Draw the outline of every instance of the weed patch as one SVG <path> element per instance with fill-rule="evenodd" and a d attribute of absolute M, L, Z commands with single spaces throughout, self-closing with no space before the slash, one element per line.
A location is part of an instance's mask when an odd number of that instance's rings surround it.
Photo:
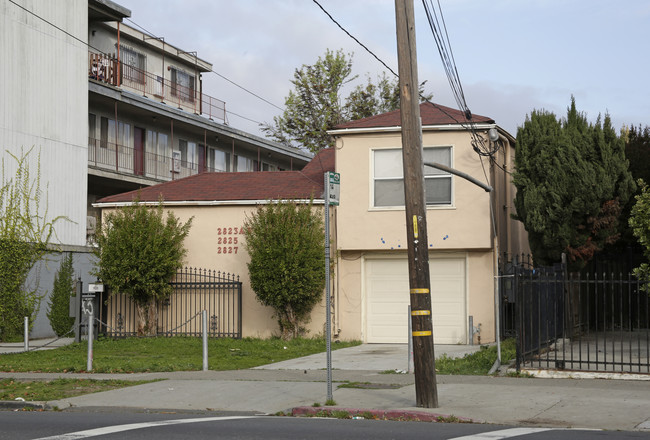
<path fill-rule="evenodd" d="M 437 374 L 450 375 L 486 375 L 490 370 L 497 358 L 496 346 L 490 347 L 483 347 L 477 352 L 467 355 L 462 358 L 453 359 L 444 355 L 435 361 Z M 501 344 L 503 360 L 513 359 L 515 356 L 515 342 L 513 338 L 505 341 Z"/>

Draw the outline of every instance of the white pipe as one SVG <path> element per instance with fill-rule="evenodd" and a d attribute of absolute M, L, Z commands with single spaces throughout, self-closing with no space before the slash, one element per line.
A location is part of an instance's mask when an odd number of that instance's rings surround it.
<path fill-rule="evenodd" d="M 29 319 L 26 315 L 26 317 L 24 317 L 24 349 L 25 351 L 29 351 Z"/>
<path fill-rule="evenodd" d="M 94 307 L 90 306 L 90 313 L 88 319 L 88 344 L 87 365 L 87 369 L 86 367 L 87 372 L 92 372 L 93 352 L 94 326 Z"/>
<path fill-rule="evenodd" d="M 202 325 L 203 347 L 203 371 L 208 371 L 208 335 L 207 314 L 207 310 L 202 310 Z"/>

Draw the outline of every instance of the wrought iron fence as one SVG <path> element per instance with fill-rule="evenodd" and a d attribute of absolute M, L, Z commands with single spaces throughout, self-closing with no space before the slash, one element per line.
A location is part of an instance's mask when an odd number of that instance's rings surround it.
<path fill-rule="evenodd" d="M 210 337 L 221 337 L 242 338 L 242 284 L 234 274 L 195 268 L 185 268 L 177 272 L 171 283 L 174 292 L 166 300 L 159 302 L 157 308 L 158 321 L 157 334 L 167 336 L 183 335 L 188 336 L 201 336 L 202 328 L 200 319 L 194 319 L 202 310 L 206 310 L 208 317 L 208 333 Z M 99 318 L 102 323 L 98 331 L 109 337 L 118 337 L 137 336 L 138 318 L 135 304 L 127 295 L 106 293 L 102 300 L 101 314 Z"/>
<path fill-rule="evenodd" d="M 591 274 L 567 273 L 565 265 L 557 265 L 551 268 L 514 267 L 511 274 L 502 274 L 502 280 L 511 279 L 511 290 L 502 290 L 502 306 L 514 299 L 514 330 L 517 340 L 517 369 L 530 368 L 627 373 L 650 373 L 650 303 L 648 293 L 642 289 L 642 283 L 632 275 L 614 274 Z"/>

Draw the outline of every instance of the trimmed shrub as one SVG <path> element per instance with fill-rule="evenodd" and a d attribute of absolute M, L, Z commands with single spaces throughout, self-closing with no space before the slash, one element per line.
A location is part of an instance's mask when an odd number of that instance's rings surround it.
<path fill-rule="evenodd" d="M 64 336 L 71 330 L 74 324 L 74 318 L 69 316 L 69 305 L 71 297 L 75 295 L 74 282 L 73 258 L 71 253 L 67 253 L 61 262 L 60 267 L 56 274 L 51 297 L 48 308 L 47 316 L 51 326 L 57 336 Z"/>

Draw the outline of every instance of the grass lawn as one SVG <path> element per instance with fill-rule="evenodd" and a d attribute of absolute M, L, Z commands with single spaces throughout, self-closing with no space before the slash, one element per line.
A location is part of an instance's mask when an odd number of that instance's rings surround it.
<path fill-rule="evenodd" d="M 185 371 L 202 370 L 202 338 L 182 337 L 159 337 L 155 338 L 101 339 L 93 343 L 93 373 L 120 373 Z M 274 338 L 270 339 L 245 339 L 209 339 L 208 344 L 208 365 L 210 370 L 227 370 L 246 369 L 266 364 L 326 351 L 326 345 L 323 338 L 302 338 L 289 341 Z M 26 353 L 4 354 L 0 356 L 0 371 L 9 372 L 84 372 L 87 364 L 87 342 L 82 342 L 51 350 L 35 351 Z M 360 342 L 342 342 L 331 345 L 333 349 L 342 348 L 360 344 Z"/>
<path fill-rule="evenodd" d="M 21 398 L 27 401 L 49 401 L 62 399 L 81 395 L 148 383 L 153 381 L 100 380 L 86 379 L 78 379 L 32 380 L 5 379 L 0 381 L 0 400 L 10 400 L 14 401 Z"/>

